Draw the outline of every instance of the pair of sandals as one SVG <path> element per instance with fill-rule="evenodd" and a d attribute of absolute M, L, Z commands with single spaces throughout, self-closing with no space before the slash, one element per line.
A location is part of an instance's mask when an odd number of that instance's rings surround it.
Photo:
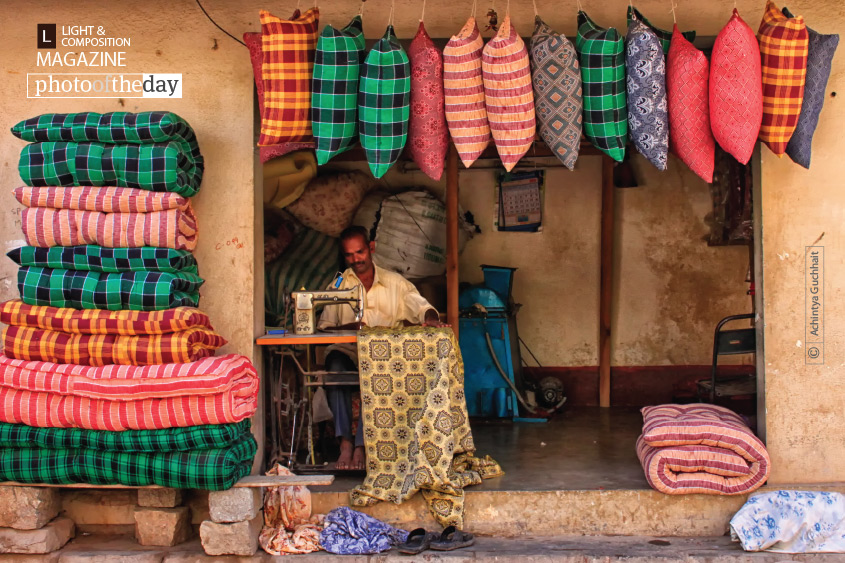
<path fill-rule="evenodd" d="M 470 546 L 474 544 L 474 535 L 462 531 L 453 526 L 447 526 L 440 535 L 436 532 L 428 532 L 423 528 L 419 528 L 411 531 L 405 543 L 398 545 L 399 553 L 414 555 L 428 549 L 443 551 L 449 551 Z"/>

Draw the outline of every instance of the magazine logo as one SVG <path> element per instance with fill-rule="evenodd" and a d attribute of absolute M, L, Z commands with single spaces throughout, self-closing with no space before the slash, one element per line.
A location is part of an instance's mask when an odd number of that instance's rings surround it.
<path fill-rule="evenodd" d="M 182 98 L 182 74 L 119 73 L 27 73 L 27 98 L 120 98 L 124 99 L 139 98 Z"/>
<path fill-rule="evenodd" d="M 37 49 L 57 49 L 57 24 L 37 24 Z"/>

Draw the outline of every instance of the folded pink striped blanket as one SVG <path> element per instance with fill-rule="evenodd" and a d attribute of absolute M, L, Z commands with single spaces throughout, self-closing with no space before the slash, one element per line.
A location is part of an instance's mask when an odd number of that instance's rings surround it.
<path fill-rule="evenodd" d="M 675 405 L 668 404 L 642 408 L 644 422 L 643 433 L 636 442 L 637 454 L 649 483 L 654 489 L 667 494 L 712 494 L 735 495 L 748 493 L 762 486 L 768 477 L 770 469 L 770 458 L 764 445 L 753 433 L 740 416 L 726 408 L 708 404 Z"/>
<path fill-rule="evenodd" d="M 247 357 L 233 355 L 211 357 L 188 363 L 144 366 L 111 365 L 96 367 L 12 359 L 0 354 L 0 421 L 39 427 L 57 427 L 115 431 L 157 429 L 238 422 L 255 414 L 259 381 L 255 369 Z"/>
<path fill-rule="evenodd" d="M 28 208 L 22 212 L 22 229 L 28 245 L 42 247 L 92 244 L 107 247 L 137 247 L 148 246 L 192 250 L 197 246 L 197 223 L 189 199 L 174 193 L 160 193 L 130 188 L 85 186 L 81 187 L 21 187 L 14 190 L 17 200 Z"/>

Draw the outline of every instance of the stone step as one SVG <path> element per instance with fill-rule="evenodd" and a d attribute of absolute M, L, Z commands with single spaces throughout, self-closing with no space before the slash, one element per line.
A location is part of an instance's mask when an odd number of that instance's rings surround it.
<path fill-rule="evenodd" d="M 486 537 L 478 537 L 474 546 L 450 552 L 426 551 L 416 556 L 401 555 L 395 549 L 378 555 L 346 556 L 341 557 L 322 552 L 298 556 L 294 559 L 306 563 L 398 563 L 442 561 L 446 563 L 499 563 L 511 561 L 522 561 L 530 563 L 780 563 L 798 562 L 819 563 L 842 563 L 843 554 L 806 554 L 746 553 L 726 536 L 712 537 L 596 536 L 548 536 L 536 538 L 527 537 L 514 539 Z M 268 563 L 272 561 L 295 561 L 289 557 L 274 557 L 261 551 L 248 557 L 206 556 L 197 540 L 166 548 L 140 547 L 132 538 L 89 535 L 75 539 L 58 552 L 36 558 L 0 555 L 0 563 L 31 561 L 46 561 L 50 563 L 203 563 L 207 562 L 230 563 Z"/>

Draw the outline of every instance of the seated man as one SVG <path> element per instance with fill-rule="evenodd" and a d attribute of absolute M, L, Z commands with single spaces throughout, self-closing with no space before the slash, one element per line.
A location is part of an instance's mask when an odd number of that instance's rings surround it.
<path fill-rule="evenodd" d="M 357 323 L 351 308 L 343 304 L 325 306 L 317 326 L 318 330 L 358 330 L 361 326 L 380 327 L 399 327 L 407 324 L 439 327 L 443 325 L 436 310 L 420 295 L 415 286 L 399 274 L 382 268 L 374 264 L 372 256 L 376 243 L 369 241 L 367 230 L 362 227 L 355 226 L 345 229 L 340 235 L 341 251 L 348 267 L 342 274 L 342 281 L 338 289 L 348 289 L 361 284 L 365 293 L 363 299 L 364 303 L 363 322 Z M 347 386 L 326 386 L 328 399 L 335 421 L 335 431 L 340 440 L 340 456 L 336 464 L 336 469 L 363 469 L 365 458 L 362 428 L 364 424 L 359 423 L 353 445 L 351 426 L 351 389 Z M 325 364 L 328 371 L 357 371 L 357 348 L 352 344 L 329 346 Z M 358 383 L 357 377 L 350 384 Z"/>

